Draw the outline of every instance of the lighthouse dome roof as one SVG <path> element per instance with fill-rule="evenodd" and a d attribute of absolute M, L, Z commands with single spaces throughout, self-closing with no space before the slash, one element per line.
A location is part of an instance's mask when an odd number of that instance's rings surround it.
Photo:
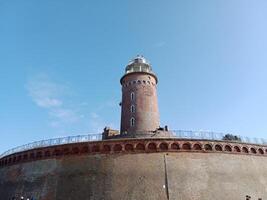
<path fill-rule="evenodd" d="M 131 60 L 130 61 L 126 67 L 125 72 L 126 74 L 134 72 L 145 72 L 152 73 L 152 69 L 151 65 L 147 59 L 143 56 L 141 55 L 137 55 L 136 57 Z"/>

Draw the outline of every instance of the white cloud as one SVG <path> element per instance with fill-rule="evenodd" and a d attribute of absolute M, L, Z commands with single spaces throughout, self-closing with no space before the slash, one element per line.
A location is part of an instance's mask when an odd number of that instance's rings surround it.
<path fill-rule="evenodd" d="M 78 121 L 79 117 L 76 113 L 75 111 L 69 109 L 57 108 L 56 109 L 52 109 L 49 113 L 52 117 L 57 118 L 59 120 L 66 122 L 74 122 Z"/>
<path fill-rule="evenodd" d="M 26 86 L 29 95 L 34 103 L 39 107 L 46 111 L 50 119 L 49 124 L 52 127 L 62 131 L 67 130 L 66 128 L 75 123 L 75 126 L 86 127 L 88 131 L 95 133 L 101 133 L 105 126 L 114 127 L 114 123 L 108 123 L 101 115 L 108 109 L 114 109 L 118 104 L 113 99 L 109 99 L 105 102 L 99 104 L 99 106 L 94 107 L 93 110 L 87 110 L 91 108 L 89 102 L 79 102 L 76 104 L 71 101 L 71 95 L 72 93 L 69 88 L 64 85 L 51 80 L 47 75 L 43 74 L 31 78 L 28 82 Z M 79 130 L 79 127 L 76 129 Z"/>
<path fill-rule="evenodd" d="M 57 107 L 61 106 L 62 105 L 62 101 L 60 97 L 63 93 L 65 89 L 64 87 L 60 85 L 50 81 L 45 75 L 41 75 L 32 79 L 28 82 L 27 87 L 29 94 L 32 98 L 32 99 L 38 106 L 46 108 Z"/>
<path fill-rule="evenodd" d="M 154 44 L 154 48 L 155 47 L 159 48 L 165 46 L 166 44 L 166 42 L 165 42 L 161 41 L 163 42 L 158 42 Z"/>
<path fill-rule="evenodd" d="M 90 114 L 90 117 L 93 119 L 99 119 L 100 118 L 98 114 L 93 112 Z"/>
<path fill-rule="evenodd" d="M 42 74 L 35 77 L 29 80 L 26 86 L 30 96 L 35 104 L 40 107 L 46 109 L 52 119 L 51 120 L 50 125 L 53 127 L 57 127 L 65 123 L 73 123 L 78 121 L 79 119 L 79 115 L 73 110 L 68 107 L 64 101 L 65 94 L 69 92 L 68 91 L 67 87 L 61 84 L 56 83 L 50 80 L 46 75 Z"/>
<path fill-rule="evenodd" d="M 113 128 L 114 128 L 114 124 L 112 123 L 108 123 L 103 120 L 97 113 L 93 112 L 91 113 L 90 114 L 89 119 L 89 123 L 91 131 L 95 132 L 96 133 L 102 133 L 104 128 L 107 126 Z"/>
<path fill-rule="evenodd" d="M 105 125 L 103 121 L 97 113 L 92 112 L 91 114 L 90 112 L 89 121 L 90 129 L 94 132 L 100 133 L 102 132 L 104 127 L 105 127 Z"/>
<path fill-rule="evenodd" d="M 46 108 L 53 107 L 57 107 L 62 105 L 62 101 L 57 99 L 49 98 L 39 98 L 41 99 L 36 99 L 36 102 L 38 106 L 43 107 L 48 107 Z"/>

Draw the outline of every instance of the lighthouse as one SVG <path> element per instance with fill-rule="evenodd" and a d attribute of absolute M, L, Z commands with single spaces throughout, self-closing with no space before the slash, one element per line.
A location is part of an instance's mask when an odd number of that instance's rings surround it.
<path fill-rule="evenodd" d="M 121 124 L 120 133 L 123 135 L 147 135 L 152 134 L 160 128 L 159 110 L 158 108 L 157 89 L 158 79 L 156 75 L 152 70 L 151 64 L 142 56 L 138 55 L 129 62 L 125 69 L 125 73 L 120 80 L 122 88 L 121 115 Z"/>

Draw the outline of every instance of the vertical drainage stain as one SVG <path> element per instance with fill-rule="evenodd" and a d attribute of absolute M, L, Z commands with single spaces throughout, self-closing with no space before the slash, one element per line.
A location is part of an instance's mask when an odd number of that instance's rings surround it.
<path fill-rule="evenodd" d="M 168 181 L 168 177 L 167 168 L 166 155 L 164 155 L 164 163 L 165 177 L 165 188 L 166 192 L 167 200 L 169 200 L 169 196 Z"/>

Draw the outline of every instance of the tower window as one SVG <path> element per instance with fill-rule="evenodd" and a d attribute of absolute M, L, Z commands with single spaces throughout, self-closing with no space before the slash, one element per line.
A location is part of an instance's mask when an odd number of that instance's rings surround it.
<path fill-rule="evenodd" d="M 135 97 L 135 93 L 133 92 L 131 92 L 131 100 L 134 101 Z"/>
<path fill-rule="evenodd" d="M 135 106 L 133 105 L 131 105 L 131 113 L 134 113 L 135 111 Z"/>
<path fill-rule="evenodd" d="M 135 124 L 135 118 L 132 117 L 130 120 L 130 125 L 133 127 Z"/>

